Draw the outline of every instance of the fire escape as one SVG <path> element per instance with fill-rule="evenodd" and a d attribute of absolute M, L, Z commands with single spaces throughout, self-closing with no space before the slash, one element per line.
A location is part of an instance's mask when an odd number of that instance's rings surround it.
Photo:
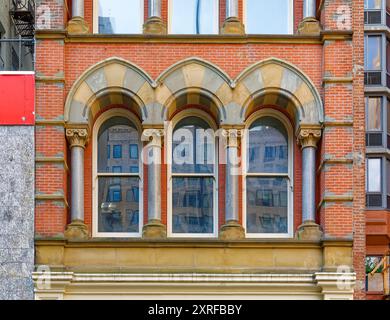
<path fill-rule="evenodd" d="M 22 41 L 24 41 L 25 46 L 29 48 L 30 52 L 33 53 L 34 51 L 34 41 L 33 43 L 35 28 L 35 0 L 10 0 L 10 15 L 14 24 L 17 33 Z"/>

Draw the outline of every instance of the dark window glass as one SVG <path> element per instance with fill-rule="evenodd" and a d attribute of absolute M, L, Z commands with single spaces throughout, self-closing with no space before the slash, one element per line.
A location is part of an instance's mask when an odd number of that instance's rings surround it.
<path fill-rule="evenodd" d="M 129 148 L 130 152 L 130 159 L 138 159 L 138 145 L 136 144 L 131 144 Z"/>
<path fill-rule="evenodd" d="M 139 177 L 129 178 L 130 177 L 123 178 L 101 177 L 99 179 L 99 189 L 98 193 L 99 209 L 98 223 L 99 232 L 139 232 L 138 219 L 137 217 L 137 224 L 134 224 L 134 217 L 130 216 L 136 211 L 138 217 L 139 203 L 138 198 L 134 198 L 128 199 L 127 194 L 128 190 L 133 190 L 133 188 L 139 188 Z M 126 198 L 122 197 L 122 192 L 126 192 Z M 116 184 L 119 179 L 120 183 Z"/>
<path fill-rule="evenodd" d="M 288 141 L 286 129 L 280 121 L 271 117 L 263 117 L 254 123 L 251 127 L 249 131 L 249 173 L 288 173 Z M 276 157 L 276 150 L 282 150 L 282 157 Z"/>
<path fill-rule="evenodd" d="M 122 145 L 114 145 L 113 148 L 113 158 L 118 159 L 118 158 L 122 158 Z"/>
<path fill-rule="evenodd" d="M 247 180 L 247 232 L 252 233 L 287 233 L 288 229 L 287 218 L 288 220 L 287 199 L 287 178 L 272 178 L 250 177 Z M 252 197 L 256 194 L 255 198 Z"/>
<path fill-rule="evenodd" d="M 204 177 L 194 178 L 175 177 L 173 180 L 173 202 L 173 232 L 178 234 L 183 233 L 201 234 L 203 233 L 210 234 L 214 232 L 213 209 L 214 182 L 213 178 Z"/>

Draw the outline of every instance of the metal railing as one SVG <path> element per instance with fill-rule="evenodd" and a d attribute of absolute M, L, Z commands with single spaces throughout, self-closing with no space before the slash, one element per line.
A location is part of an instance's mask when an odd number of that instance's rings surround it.
<path fill-rule="evenodd" d="M 34 57 L 34 49 L 35 43 L 34 39 L 25 39 L 21 37 L 15 39 L 0 39 L 0 71 L 34 71 L 35 62 Z"/>

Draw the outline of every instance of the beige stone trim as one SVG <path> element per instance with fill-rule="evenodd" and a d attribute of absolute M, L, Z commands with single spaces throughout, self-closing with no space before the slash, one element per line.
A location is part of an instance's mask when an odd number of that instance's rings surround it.
<path fill-rule="evenodd" d="M 226 139 L 226 143 L 225 147 L 229 147 L 238 148 L 240 147 L 242 138 L 244 133 L 244 131 L 240 129 L 223 129 L 222 132 L 222 136 Z"/>
<path fill-rule="evenodd" d="M 326 160 L 322 160 L 320 164 L 320 165 L 317 170 L 317 174 L 323 170 L 326 165 L 331 165 L 336 164 L 334 165 L 340 164 L 345 165 L 349 165 L 353 164 L 353 160 L 351 159 L 328 159 Z"/>
<path fill-rule="evenodd" d="M 50 194 L 36 194 L 35 196 L 35 200 L 40 201 L 59 201 L 64 202 L 65 206 L 68 207 L 69 207 L 67 200 L 64 195 Z"/>
<path fill-rule="evenodd" d="M 323 83 L 326 84 L 343 83 L 341 84 L 347 83 L 345 84 L 352 83 L 353 83 L 353 77 L 324 77 L 323 79 Z"/>
<path fill-rule="evenodd" d="M 69 171 L 69 168 L 65 159 L 61 157 L 36 157 L 35 160 L 36 163 L 51 163 L 55 164 L 58 163 L 63 164 L 66 171 Z"/>
<path fill-rule="evenodd" d="M 80 147 L 85 148 L 88 141 L 88 130 L 86 129 L 79 129 L 81 128 L 73 129 L 68 129 L 70 128 L 66 129 L 66 136 L 71 148 L 74 147 Z"/>
<path fill-rule="evenodd" d="M 58 126 L 65 127 L 65 121 L 61 120 L 36 120 L 35 123 L 36 126 Z"/>
<path fill-rule="evenodd" d="M 321 132 L 321 128 L 317 127 L 306 127 L 302 126 L 299 130 L 297 136 L 298 143 L 300 144 L 302 148 L 311 147 L 317 148 L 317 144 L 320 139 L 322 134 Z"/>
<path fill-rule="evenodd" d="M 325 203 L 330 202 L 353 202 L 354 198 L 353 196 L 329 196 L 325 197 L 321 200 L 319 205 L 318 206 L 317 210 L 319 210 Z"/>
<path fill-rule="evenodd" d="M 65 78 L 64 77 L 48 76 L 37 76 L 37 74 L 35 78 L 36 82 L 45 83 L 63 83 L 65 82 Z"/>

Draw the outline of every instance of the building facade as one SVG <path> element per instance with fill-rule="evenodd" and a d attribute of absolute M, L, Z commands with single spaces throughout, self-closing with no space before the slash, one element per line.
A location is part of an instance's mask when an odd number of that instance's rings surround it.
<path fill-rule="evenodd" d="M 30 8 L 14 1 L 0 0 L 0 126 L 0 241 L 0 300 L 7 299 L 34 299 L 34 287 L 32 276 L 34 269 L 34 127 L 34 100 L 35 93 L 33 65 L 34 45 L 34 3 L 30 1 Z"/>
<path fill-rule="evenodd" d="M 388 29 L 390 25 L 390 1 L 365 1 L 365 88 L 366 110 L 366 202 L 367 253 L 366 270 L 369 274 L 375 265 L 389 252 L 390 245 L 390 223 L 388 211 L 390 207 L 390 163 L 388 151 L 390 144 L 389 136 L 390 130 L 390 107 L 388 95 L 389 89 L 390 44 L 388 38 Z M 388 270 L 381 268 L 378 273 L 367 276 L 368 299 L 381 299 L 386 295 L 390 295 L 389 288 L 390 282 Z M 387 255 L 387 265 L 390 257 Z"/>
<path fill-rule="evenodd" d="M 233 0 L 186 1 L 170 0 L 120 1 L 92 0 L 54 1 L 38 0 L 36 41 L 35 212 L 35 298 L 42 299 L 122 298 L 127 299 L 173 298 L 257 299 L 364 299 L 366 295 L 366 202 L 365 191 L 366 145 L 364 37 L 364 0 L 283 0 L 273 1 Z"/>

